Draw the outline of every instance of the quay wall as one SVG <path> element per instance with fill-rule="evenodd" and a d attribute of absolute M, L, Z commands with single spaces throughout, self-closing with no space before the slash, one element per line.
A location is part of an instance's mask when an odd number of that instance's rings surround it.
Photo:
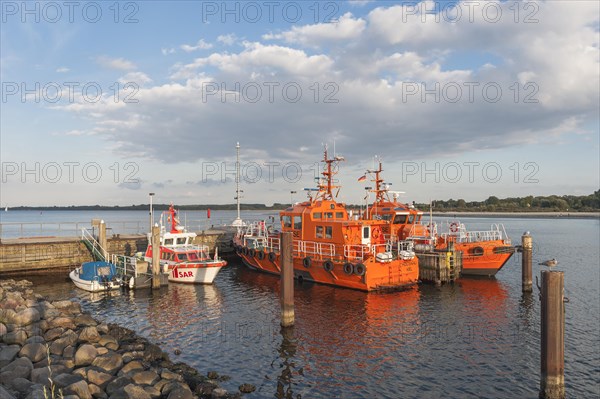
<path fill-rule="evenodd" d="M 30 238 L 4 239 L 0 242 L 0 275 L 62 273 L 89 261 L 93 260 L 90 252 L 81 240 L 75 237 L 34 237 Z M 144 252 L 148 244 L 146 234 L 136 235 L 114 235 L 107 239 L 108 253 L 115 254 L 133 256 L 138 252 Z M 208 245 L 212 254 L 217 241 L 223 236 L 224 232 L 216 230 L 198 232 L 194 243 Z M 219 253 L 223 253 L 220 247 Z"/>

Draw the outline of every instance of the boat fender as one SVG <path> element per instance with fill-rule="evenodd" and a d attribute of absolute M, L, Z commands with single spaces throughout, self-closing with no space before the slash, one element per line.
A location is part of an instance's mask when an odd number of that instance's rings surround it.
<path fill-rule="evenodd" d="M 366 268 L 364 264 L 360 263 L 359 263 L 354 266 L 354 273 L 359 276 L 364 276 L 366 271 Z"/>
<path fill-rule="evenodd" d="M 263 260 L 265 256 L 265 255 L 264 251 L 260 250 L 257 253 L 257 257 L 259 260 Z"/>
<path fill-rule="evenodd" d="M 329 272 L 333 271 L 334 267 L 334 265 L 332 261 L 331 260 L 327 260 L 323 263 L 324 269 L 328 272 Z"/>
<path fill-rule="evenodd" d="M 268 256 L 269 260 L 269 261 L 274 262 L 276 258 L 276 254 L 274 252 L 270 252 Z"/>
<path fill-rule="evenodd" d="M 256 253 L 256 250 L 254 249 L 250 249 L 249 252 L 249 256 L 251 257 L 255 257 Z"/>
<path fill-rule="evenodd" d="M 352 263 L 347 262 L 347 263 L 344 264 L 343 269 L 346 274 L 350 275 L 353 273 L 354 267 Z"/>
<path fill-rule="evenodd" d="M 309 268 L 311 265 L 312 260 L 311 257 L 305 257 L 303 260 L 303 265 L 305 268 Z"/>
<path fill-rule="evenodd" d="M 242 252 L 244 255 L 248 255 L 248 251 L 249 251 L 247 247 L 243 247 Z"/>

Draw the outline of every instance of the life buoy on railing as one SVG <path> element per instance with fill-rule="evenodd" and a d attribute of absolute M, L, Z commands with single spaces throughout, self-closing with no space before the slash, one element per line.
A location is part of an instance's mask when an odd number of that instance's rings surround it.
<path fill-rule="evenodd" d="M 378 241 L 381 235 L 381 229 L 379 227 L 375 227 L 372 231 L 372 237 L 374 241 Z"/>
<path fill-rule="evenodd" d="M 248 251 L 249 251 L 247 247 L 243 247 L 242 252 L 244 255 L 248 255 Z"/>
<path fill-rule="evenodd" d="M 352 263 L 351 263 L 348 262 L 343 265 L 343 269 L 346 274 L 350 275 L 353 273 L 354 269 L 354 267 Z"/>
<path fill-rule="evenodd" d="M 250 249 L 249 252 L 249 256 L 254 257 L 255 257 L 256 253 L 256 250 L 254 249 Z"/>
<path fill-rule="evenodd" d="M 260 250 L 257 253 L 257 257 L 259 260 L 263 260 L 265 256 L 265 255 L 264 251 Z"/>
<path fill-rule="evenodd" d="M 274 262 L 276 258 L 276 254 L 273 252 L 269 252 L 268 256 L 269 260 L 269 261 Z"/>
<path fill-rule="evenodd" d="M 459 228 L 459 224 L 456 222 L 452 222 L 449 227 L 451 232 L 456 233 L 454 232 L 458 232 Z"/>
<path fill-rule="evenodd" d="M 354 273 L 359 276 L 364 276 L 366 272 L 366 268 L 364 264 L 360 263 L 354 266 Z"/>
<path fill-rule="evenodd" d="M 323 264 L 324 268 L 327 272 L 329 272 L 333 271 L 334 267 L 334 263 L 330 260 L 326 260 Z"/>
<path fill-rule="evenodd" d="M 309 268 L 311 265 L 312 261 L 311 257 L 305 257 L 303 260 L 303 265 L 305 268 Z"/>

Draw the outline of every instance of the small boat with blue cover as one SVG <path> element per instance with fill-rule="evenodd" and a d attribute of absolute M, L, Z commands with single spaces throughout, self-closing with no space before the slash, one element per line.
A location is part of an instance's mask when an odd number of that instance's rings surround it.
<path fill-rule="evenodd" d="M 112 290 L 119 288 L 121 285 L 121 279 L 117 274 L 115 265 L 111 263 L 102 261 L 85 262 L 79 267 L 70 272 L 69 276 L 78 288 L 91 292 L 96 292 Z"/>

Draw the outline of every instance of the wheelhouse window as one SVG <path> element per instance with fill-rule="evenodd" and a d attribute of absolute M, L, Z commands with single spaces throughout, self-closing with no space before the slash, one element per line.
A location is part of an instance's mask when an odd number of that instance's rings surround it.
<path fill-rule="evenodd" d="M 390 214 L 385 214 L 381 215 L 382 219 L 386 221 L 388 221 L 392 220 L 392 215 Z"/>
<path fill-rule="evenodd" d="M 302 217 L 300 216 L 294 216 L 294 227 L 292 227 L 296 230 L 301 230 L 302 228 Z"/>
<path fill-rule="evenodd" d="M 325 238 L 332 238 L 332 226 L 325 226 Z"/>
<path fill-rule="evenodd" d="M 333 219 L 333 212 L 326 212 L 325 214 L 325 218 L 328 219 Z"/>
<path fill-rule="evenodd" d="M 184 253 L 180 253 L 176 255 L 178 256 L 177 257 L 179 261 L 186 261 L 188 260 L 187 256 L 188 255 Z"/>
<path fill-rule="evenodd" d="M 338 219 L 343 219 L 344 217 L 344 213 L 342 212 L 336 212 L 335 216 L 337 220 Z"/>
<path fill-rule="evenodd" d="M 396 224 L 405 224 L 407 216 L 405 215 L 395 215 L 395 217 L 393 223 Z"/>
<path fill-rule="evenodd" d="M 182 245 L 186 244 L 186 237 L 181 237 L 177 238 L 176 243 L 177 241 L 177 245 Z"/>
<path fill-rule="evenodd" d="M 282 220 L 283 226 L 284 227 L 290 228 L 292 226 L 291 221 L 291 217 L 286 215 L 284 216 L 282 216 Z"/>
<path fill-rule="evenodd" d="M 173 239 L 171 238 L 167 238 L 169 239 L 165 239 L 164 244 L 164 245 L 168 246 L 173 244 Z"/>
<path fill-rule="evenodd" d="M 322 213 L 320 212 L 316 212 L 314 213 L 313 214 L 313 219 L 321 219 L 322 217 Z"/>
<path fill-rule="evenodd" d="M 198 258 L 196 254 L 192 252 L 188 254 L 189 261 L 190 260 L 197 260 Z"/>
<path fill-rule="evenodd" d="M 323 226 L 316 226 L 316 232 L 315 234 L 316 238 L 323 238 Z"/>
<path fill-rule="evenodd" d="M 369 227 L 365 226 L 363 229 L 363 238 L 366 239 L 370 238 L 370 231 Z"/>
<path fill-rule="evenodd" d="M 408 223 L 411 224 L 414 222 L 414 215 L 410 215 L 408 219 Z"/>

